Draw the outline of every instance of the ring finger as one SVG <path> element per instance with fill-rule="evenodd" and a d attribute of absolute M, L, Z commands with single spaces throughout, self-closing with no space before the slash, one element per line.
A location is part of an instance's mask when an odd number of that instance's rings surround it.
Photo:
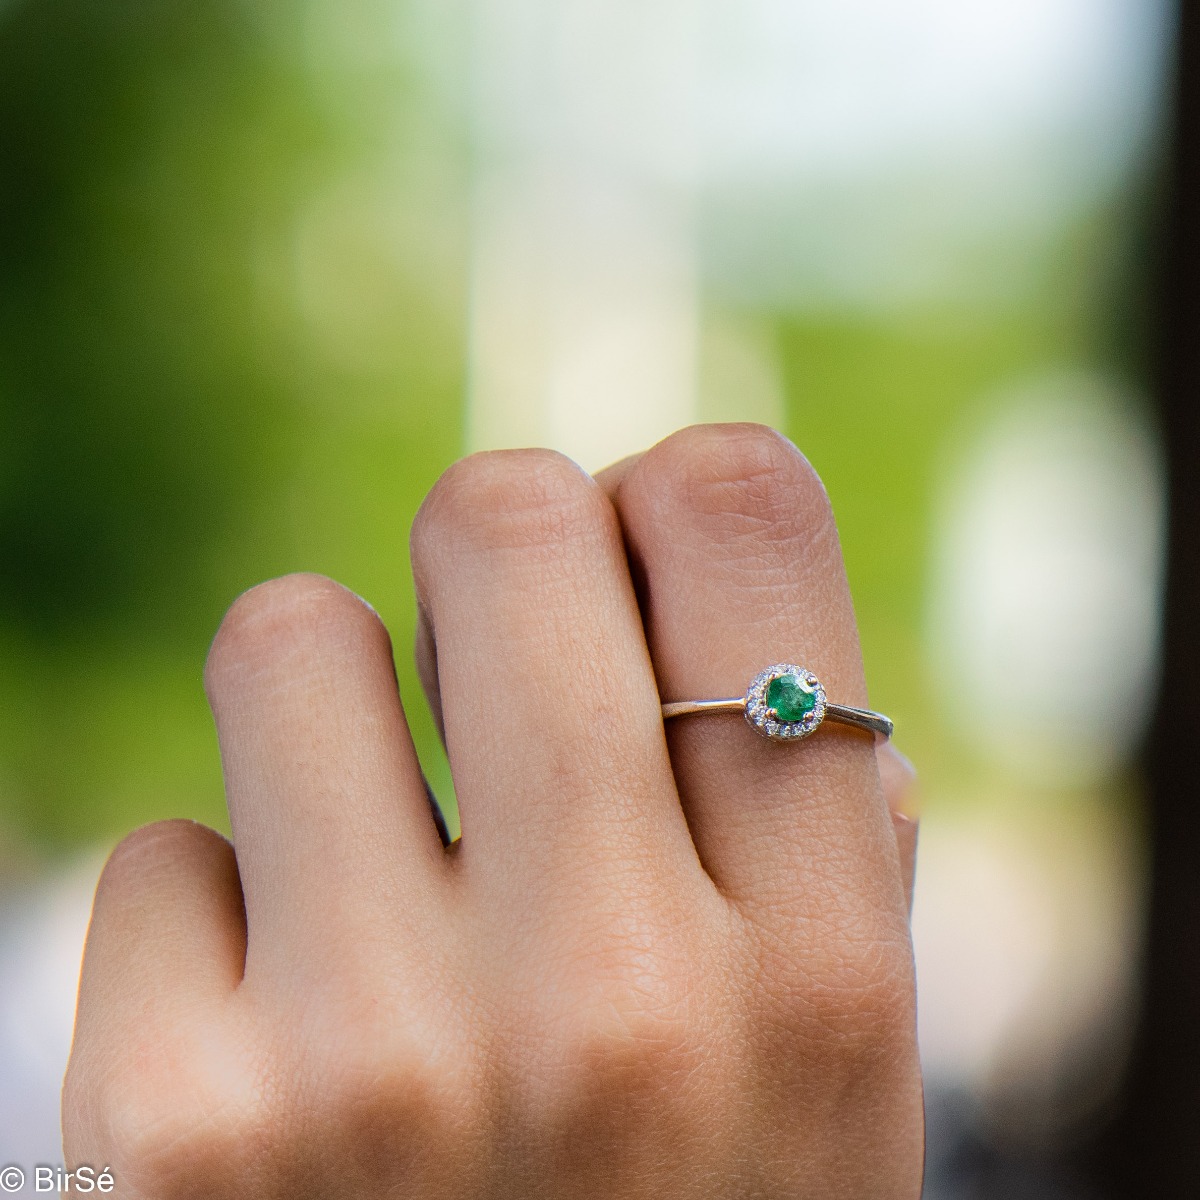
<path fill-rule="evenodd" d="M 621 464 L 608 483 L 621 519 L 634 576 L 639 581 L 646 634 L 663 700 L 687 700 L 741 695 L 758 669 L 781 660 L 800 663 L 818 674 L 832 701 L 862 707 L 866 695 L 855 621 L 833 518 L 822 484 L 799 453 L 774 432 L 755 426 L 700 426 L 675 434 L 633 463 Z M 739 906 L 792 928 L 813 929 L 846 916 L 847 902 L 877 913 L 900 915 L 906 909 L 896 843 L 871 739 L 860 732 L 826 725 L 809 741 L 785 745 L 767 741 L 731 716 L 692 716 L 668 723 L 673 766 L 699 856 L 724 893 Z"/>

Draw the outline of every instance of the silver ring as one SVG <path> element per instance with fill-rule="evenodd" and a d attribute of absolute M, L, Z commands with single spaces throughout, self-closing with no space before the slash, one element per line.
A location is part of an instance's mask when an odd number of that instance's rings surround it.
<path fill-rule="evenodd" d="M 892 720 L 877 712 L 828 702 L 824 688 L 815 674 L 796 664 L 780 663 L 764 668 L 752 681 L 741 698 L 670 702 L 662 704 L 662 719 L 697 714 L 741 711 L 749 724 L 763 736 L 777 740 L 798 740 L 808 737 L 826 720 L 858 729 L 885 739 L 891 738 L 894 729 Z"/>

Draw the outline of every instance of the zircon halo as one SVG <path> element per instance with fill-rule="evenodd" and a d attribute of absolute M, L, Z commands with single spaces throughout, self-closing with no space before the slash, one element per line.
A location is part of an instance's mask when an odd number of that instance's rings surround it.
<path fill-rule="evenodd" d="M 761 735 L 776 740 L 798 740 L 809 736 L 818 728 L 825 716 L 827 700 L 824 688 L 815 674 L 796 664 L 781 663 L 765 668 L 750 683 L 744 700 L 746 721 Z"/>

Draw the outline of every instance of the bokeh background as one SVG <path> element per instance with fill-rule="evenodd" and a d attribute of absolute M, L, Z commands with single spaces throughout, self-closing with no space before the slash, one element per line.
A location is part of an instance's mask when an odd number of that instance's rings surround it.
<path fill-rule="evenodd" d="M 407 529 L 421 497 L 448 463 L 473 448 L 546 443 L 595 469 L 695 420 L 762 420 L 787 432 L 822 473 L 835 504 L 860 620 L 874 705 L 896 717 L 900 746 L 919 764 L 924 822 L 915 923 L 931 1122 L 930 1196 L 1091 1196 L 1062 1164 L 1110 1103 L 1134 1027 L 1145 872 L 1138 748 L 1156 690 L 1164 535 L 1163 457 L 1151 405 L 1152 299 L 1162 218 L 1176 11 L 1168 0 L 480 0 L 0 0 L 0 1161 L 58 1161 L 56 1109 L 90 889 L 107 847 L 136 824 L 180 814 L 226 828 L 218 760 L 199 675 L 209 640 L 232 597 L 263 578 L 298 569 L 329 573 L 370 600 L 394 632 L 400 684 L 428 773 L 454 820 L 452 785 L 412 668 Z"/>

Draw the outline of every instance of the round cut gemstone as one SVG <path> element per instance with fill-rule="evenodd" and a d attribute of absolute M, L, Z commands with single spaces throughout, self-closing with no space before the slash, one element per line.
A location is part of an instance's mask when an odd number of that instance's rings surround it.
<path fill-rule="evenodd" d="M 766 698 L 768 706 L 772 709 L 779 720 L 787 722 L 794 722 L 802 720 L 812 712 L 817 702 L 816 690 L 804 679 L 794 674 L 784 674 L 771 679 L 767 687 Z"/>

